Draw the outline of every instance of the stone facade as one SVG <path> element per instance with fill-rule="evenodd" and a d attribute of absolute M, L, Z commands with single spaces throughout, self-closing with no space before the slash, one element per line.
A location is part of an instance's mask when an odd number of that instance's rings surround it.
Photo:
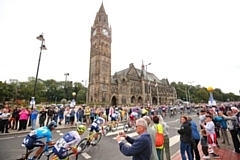
<path fill-rule="evenodd" d="M 112 30 L 111 26 L 109 27 L 108 21 L 108 17 L 102 4 L 97 14 L 95 19 L 94 24 L 91 28 L 91 40 L 90 61 L 89 78 L 89 82 L 87 96 L 87 104 L 114 105 L 128 105 L 133 106 L 139 104 L 144 105 L 151 104 L 155 105 L 160 104 L 169 104 L 174 103 L 177 98 L 177 96 L 175 88 L 171 87 L 167 79 L 159 80 L 153 73 L 146 72 L 145 65 L 143 64 L 141 69 L 137 69 L 133 64 L 130 64 L 129 67 L 116 73 L 111 77 L 111 50 L 112 34 Z"/>

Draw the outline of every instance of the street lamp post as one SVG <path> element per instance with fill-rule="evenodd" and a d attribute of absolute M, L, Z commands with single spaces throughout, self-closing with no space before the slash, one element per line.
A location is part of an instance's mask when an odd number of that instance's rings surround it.
<path fill-rule="evenodd" d="M 36 76 L 35 81 L 34 90 L 33 97 L 35 97 L 36 89 L 37 82 L 38 78 L 39 66 L 40 66 L 41 56 L 42 50 L 47 50 L 47 48 L 45 46 L 45 39 L 43 37 L 43 32 L 40 36 L 36 37 L 38 40 L 42 41 L 40 49 L 40 53 L 38 63 Z M 31 109 L 32 111 L 33 109 L 33 105 Z"/>
<path fill-rule="evenodd" d="M 147 93 L 148 97 L 147 95 L 148 98 L 150 93 L 151 95 L 150 90 L 151 92 L 150 87 L 150 82 L 151 81 L 147 82 L 149 86 L 148 87 Z M 147 67 L 149 65 L 151 65 L 151 63 L 147 63 L 149 64 L 145 65 L 146 69 L 146 80 L 148 81 Z M 152 105 L 152 100 L 150 100 L 151 102 Z M 147 100 L 149 101 L 149 97 Z M 150 98 L 151 98 L 151 97 L 150 96 Z"/>
<path fill-rule="evenodd" d="M 36 91 L 36 89 L 38 77 L 39 68 L 41 59 L 42 50 L 47 50 L 47 48 L 45 46 L 45 39 L 43 37 L 43 32 L 42 34 L 35 38 L 39 39 L 38 40 L 42 41 L 40 49 L 40 51 L 38 63 L 36 76 L 35 81 L 34 88 L 33 97 L 35 97 Z M 31 115 L 30 118 L 28 126 L 31 126 Z M 33 104 L 31 107 L 31 112 L 33 109 Z"/>
<path fill-rule="evenodd" d="M 67 80 L 67 76 L 69 76 L 69 73 L 67 73 L 63 74 L 65 75 L 65 96 L 67 99 L 67 90 L 66 86 Z"/>
<path fill-rule="evenodd" d="M 188 90 L 189 102 L 190 103 L 191 102 L 190 97 L 190 88 L 193 86 L 191 86 L 193 82 L 194 84 L 194 81 L 189 81 L 191 82 L 187 82 L 191 85 L 190 86 Z"/>

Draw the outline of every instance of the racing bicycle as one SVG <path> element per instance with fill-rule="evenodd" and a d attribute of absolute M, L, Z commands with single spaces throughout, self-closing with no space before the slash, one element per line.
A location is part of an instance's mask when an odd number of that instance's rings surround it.
<path fill-rule="evenodd" d="M 89 135 L 85 138 L 82 139 L 77 146 L 81 148 L 81 152 L 85 149 L 91 145 L 94 146 L 98 144 L 102 137 L 102 133 L 98 132 L 95 132 L 95 131 L 90 135 Z M 97 135 L 97 139 L 95 138 Z"/>
<path fill-rule="evenodd" d="M 103 133 L 105 137 L 108 133 L 108 132 L 112 131 L 113 132 L 117 130 L 118 126 L 118 122 L 112 121 L 111 123 L 107 125 L 104 129 L 104 132 Z"/>

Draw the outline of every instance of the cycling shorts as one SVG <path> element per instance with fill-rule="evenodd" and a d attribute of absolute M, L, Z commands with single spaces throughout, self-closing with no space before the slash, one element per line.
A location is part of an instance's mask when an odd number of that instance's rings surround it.
<path fill-rule="evenodd" d="M 99 132 L 100 130 L 99 126 L 97 125 L 99 124 L 94 123 L 91 125 L 90 132 L 94 132 L 92 131 L 95 130 L 95 132 Z"/>
<path fill-rule="evenodd" d="M 62 148 L 61 146 L 60 150 L 58 150 L 54 147 L 53 146 L 53 151 L 55 155 L 57 155 L 59 159 L 66 159 L 68 157 L 68 153 L 66 149 L 67 148 Z"/>
<path fill-rule="evenodd" d="M 117 121 L 117 117 L 111 117 L 111 121 Z"/>
<path fill-rule="evenodd" d="M 129 117 L 131 118 L 129 119 L 133 121 L 134 119 L 134 115 L 130 115 Z"/>
<path fill-rule="evenodd" d="M 27 135 L 26 138 L 24 138 L 23 142 L 21 143 L 25 145 L 28 150 L 31 150 L 35 147 L 40 147 L 44 145 L 44 142 L 41 141 L 31 137 L 32 136 Z"/>

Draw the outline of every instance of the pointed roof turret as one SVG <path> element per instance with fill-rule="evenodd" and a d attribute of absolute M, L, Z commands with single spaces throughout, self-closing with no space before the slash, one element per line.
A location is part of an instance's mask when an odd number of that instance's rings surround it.
<path fill-rule="evenodd" d="M 99 12 L 101 12 L 105 13 L 105 11 L 104 6 L 102 1 L 101 8 L 100 6 Z"/>
<path fill-rule="evenodd" d="M 103 3 L 103 1 L 99 9 L 99 10 L 96 15 L 94 23 L 94 25 L 99 24 L 104 25 L 108 27 L 108 17 L 105 11 Z"/>

